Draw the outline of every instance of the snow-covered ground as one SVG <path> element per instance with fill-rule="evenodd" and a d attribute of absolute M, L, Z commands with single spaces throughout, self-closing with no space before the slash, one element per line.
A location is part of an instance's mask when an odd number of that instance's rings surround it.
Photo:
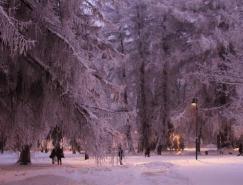
<path fill-rule="evenodd" d="M 104 161 L 98 165 L 94 159 L 84 161 L 83 155 L 75 155 L 68 153 L 65 154 L 65 158 L 62 166 L 59 166 L 50 164 L 49 154 L 36 153 L 32 153 L 32 165 L 28 166 L 19 166 L 14 163 L 17 159 L 17 154 L 13 153 L 6 153 L 2 155 L 0 153 L 0 185 L 243 185 L 243 157 L 234 155 L 230 155 L 218 156 L 220 155 L 199 156 L 198 162 L 193 155 L 172 155 L 152 156 L 149 158 L 145 158 L 142 156 L 128 156 L 125 158 L 123 166 L 118 166 L 116 158 L 112 164 L 110 160 Z"/>

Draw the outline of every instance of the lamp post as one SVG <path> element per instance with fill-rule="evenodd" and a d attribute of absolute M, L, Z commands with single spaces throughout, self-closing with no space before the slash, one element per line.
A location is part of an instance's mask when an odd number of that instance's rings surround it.
<path fill-rule="evenodd" d="M 192 106 L 195 107 L 196 121 L 196 134 L 195 145 L 196 153 L 195 151 L 196 161 L 198 157 L 198 148 L 199 150 L 198 146 L 199 148 L 198 143 L 199 145 L 198 140 L 198 99 L 197 98 L 193 98 L 192 102 Z"/>

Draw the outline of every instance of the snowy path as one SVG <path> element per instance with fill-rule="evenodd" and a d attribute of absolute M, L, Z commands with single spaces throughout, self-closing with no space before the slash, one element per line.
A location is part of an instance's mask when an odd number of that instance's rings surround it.
<path fill-rule="evenodd" d="M 97 166 L 94 160 L 84 161 L 82 156 L 68 156 L 63 160 L 64 165 L 60 167 L 56 165 L 51 165 L 47 154 L 41 154 L 41 156 L 38 155 L 34 156 L 33 163 L 31 166 L 24 167 L 13 164 L 14 155 L 0 155 L 0 185 L 243 185 L 243 157 L 231 156 L 200 156 L 198 161 L 195 160 L 193 156 L 153 156 L 149 158 L 145 158 L 141 156 L 130 156 L 125 159 L 125 165 L 121 166 L 117 165 L 112 165 L 105 161 L 101 166 Z"/>

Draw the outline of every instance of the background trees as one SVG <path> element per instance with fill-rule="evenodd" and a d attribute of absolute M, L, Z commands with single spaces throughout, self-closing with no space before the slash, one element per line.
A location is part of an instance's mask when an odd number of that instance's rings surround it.
<path fill-rule="evenodd" d="M 136 123 L 132 124 L 135 131 L 139 130 L 140 135 L 139 144 L 141 151 L 148 145 L 153 148 L 160 146 L 167 145 L 171 133 L 171 129 L 183 135 L 186 143 L 192 143 L 194 139 L 195 133 L 194 115 L 190 107 L 190 103 L 193 97 L 199 97 L 200 108 L 199 112 L 201 129 L 203 141 L 206 143 L 216 142 L 216 136 L 225 124 L 233 126 L 240 124 L 241 114 L 235 109 L 236 105 L 240 103 L 239 99 L 241 86 L 241 80 L 242 76 L 237 71 L 242 69 L 241 59 L 241 36 L 239 30 L 241 30 L 241 4 L 237 1 L 230 2 L 224 1 L 197 1 L 122 1 L 121 4 L 110 6 L 108 14 L 111 19 L 116 26 L 116 31 L 112 30 L 112 33 L 107 34 L 110 41 L 114 47 L 126 54 L 126 77 L 128 106 L 137 108 Z"/>

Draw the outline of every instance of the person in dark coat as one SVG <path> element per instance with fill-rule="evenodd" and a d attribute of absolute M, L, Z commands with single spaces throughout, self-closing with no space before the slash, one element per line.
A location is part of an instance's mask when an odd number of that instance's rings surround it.
<path fill-rule="evenodd" d="M 118 154 L 120 165 L 123 165 L 122 160 L 124 156 L 124 152 L 121 146 L 119 146 L 118 149 Z"/>
<path fill-rule="evenodd" d="M 89 156 L 87 152 L 85 150 L 84 158 L 85 156 L 85 160 L 88 160 L 89 158 Z"/>
<path fill-rule="evenodd" d="M 52 164 L 55 164 L 56 150 L 56 148 L 53 148 L 51 152 L 50 158 L 52 159 Z"/>
<path fill-rule="evenodd" d="M 239 156 L 243 154 L 243 147 L 242 143 L 240 143 L 239 148 Z"/>
<path fill-rule="evenodd" d="M 145 157 L 150 157 L 150 148 L 148 146 L 145 151 Z"/>
<path fill-rule="evenodd" d="M 223 144 L 222 141 L 222 134 L 220 131 L 219 134 L 217 136 L 217 149 L 220 155 L 223 155 L 222 147 L 223 149 L 222 144 Z"/>
<path fill-rule="evenodd" d="M 58 165 L 62 165 L 62 158 L 64 158 L 63 148 L 62 148 L 59 146 L 58 145 L 56 149 L 56 153 L 58 164 Z"/>

